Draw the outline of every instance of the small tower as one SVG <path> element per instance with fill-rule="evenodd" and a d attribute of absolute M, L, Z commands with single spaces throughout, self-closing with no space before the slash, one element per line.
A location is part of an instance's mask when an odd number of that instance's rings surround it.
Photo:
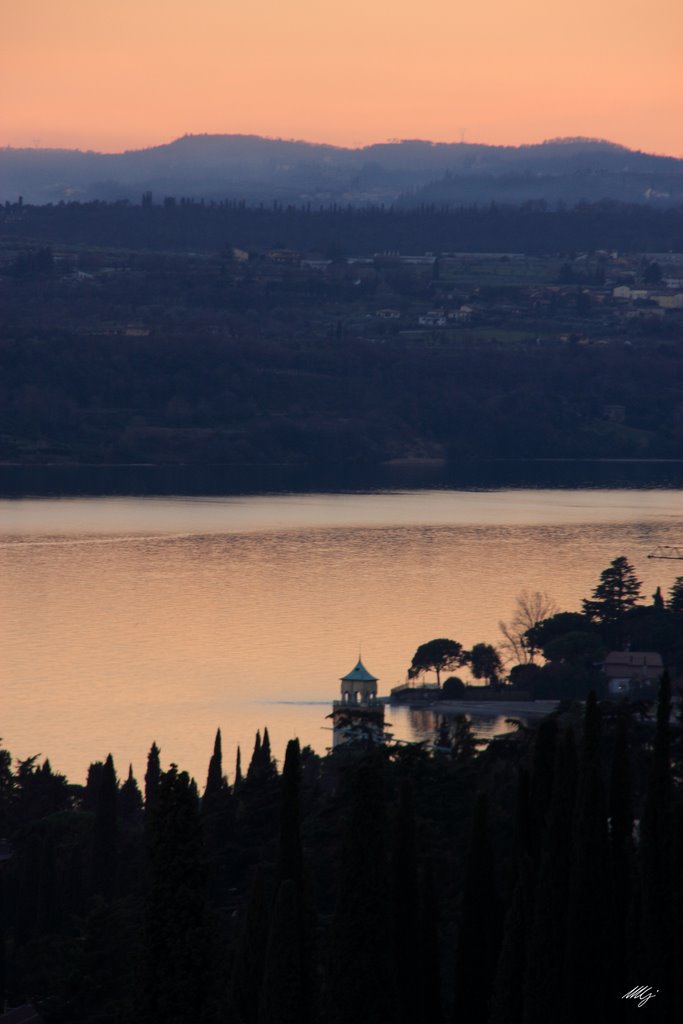
<path fill-rule="evenodd" d="M 384 734 L 384 704 L 377 699 L 377 679 L 365 667 L 359 657 L 355 667 L 347 674 L 341 678 L 341 699 L 333 702 L 333 748 L 347 742 L 371 743 L 382 742 Z"/>

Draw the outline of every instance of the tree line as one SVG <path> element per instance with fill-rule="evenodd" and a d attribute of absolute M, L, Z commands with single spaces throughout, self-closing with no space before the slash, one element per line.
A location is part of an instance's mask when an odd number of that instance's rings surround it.
<path fill-rule="evenodd" d="M 443 204 L 424 204 L 414 209 L 391 206 L 356 207 L 333 204 L 329 206 L 262 204 L 255 207 L 239 201 L 205 201 L 168 197 L 156 204 L 146 195 L 139 206 L 125 201 L 62 202 L 40 206 L 6 203 L 0 210 L 0 225 L 4 235 L 56 242 L 129 248 L 221 251 L 227 242 L 245 249 L 289 248 L 334 257 L 389 251 L 417 254 L 427 252 L 519 252 L 540 254 L 604 249 L 628 252 L 665 252 L 678 250 L 683 224 L 683 211 L 607 200 L 548 209 L 537 203 L 456 207 Z"/>
<path fill-rule="evenodd" d="M 468 689 L 458 676 L 450 676 L 441 684 L 442 673 L 467 667 L 476 680 L 482 679 L 490 686 L 524 690 L 533 699 L 584 699 L 590 690 L 606 695 L 607 681 L 600 668 L 609 651 L 626 649 L 659 653 L 663 663 L 677 676 L 683 673 L 683 575 L 674 580 L 667 596 L 657 587 L 649 604 L 643 601 L 643 586 L 630 562 L 622 555 L 617 557 L 603 570 L 590 598 L 582 599 L 580 611 L 560 610 L 548 593 L 521 591 L 511 621 L 500 623 L 502 641 L 498 647 L 488 643 L 477 643 L 468 652 L 458 640 L 438 638 L 419 645 L 408 671 L 408 680 L 416 680 L 433 671 L 443 699 L 461 699 L 467 695 Z M 644 681 L 634 687 L 641 698 L 654 697 L 653 685 Z"/>
<path fill-rule="evenodd" d="M 683 721 L 672 710 L 671 684 L 666 674 L 661 680 L 655 721 L 643 721 L 628 704 L 599 703 L 591 693 L 584 705 L 567 703 L 537 726 L 500 737 L 479 750 L 465 719 L 433 748 L 425 744 L 343 747 L 323 759 L 290 740 L 281 772 L 273 760 L 267 729 L 258 735 L 245 773 L 239 755 L 229 783 L 218 731 L 201 795 L 195 780 L 173 763 L 164 769 L 156 743 L 150 749 L 142 791 L 130 771 L 121 784 L 111 756 L 90 766 L 85 786 L 74 785 L 36 757 L 14 764 L 7 750 L 0 757 L 0 805 L 2 842 L 2 985 L 11 1006 L 33 1001 L 47 1022 L 264 1024 L 371 1021 L 375 1024 L 525 1024 L 623 1019 L 623 997 L 640 984 L 653 992 L 647 1012 L 662 1021 L 681 1019 L 683 992 L 678 964 L 683 948 Z"/>

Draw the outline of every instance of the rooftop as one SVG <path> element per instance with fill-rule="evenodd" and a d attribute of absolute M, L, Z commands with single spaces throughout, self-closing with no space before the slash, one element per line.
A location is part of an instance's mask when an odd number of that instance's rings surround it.
<path fill-rule="evenodd" d="M 359 658 L 359 659 L 355 667 L 346 675 L 341 677 L 341 681 L 358 682 L 377 682 L 377 678 L 370 674 Z"/>

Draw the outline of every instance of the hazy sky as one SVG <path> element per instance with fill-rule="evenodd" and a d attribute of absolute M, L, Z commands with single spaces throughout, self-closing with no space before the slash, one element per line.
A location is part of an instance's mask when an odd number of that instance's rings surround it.
<path fill-rule="evenodd" d="M 683 5 L 679 0 L 662 0 L 652 7 L 633 0 L 486 0 L 465 4 L 447 0 L 234 0 L 4 0 L 0 33 L 0 145 L 43 145 L 118 150 L 168 141 L 184 133 L 237 132 L 355 145 L 392 138 L 424 138 L 513 144 L 572 134 L 602 137 L 636 148 L 683 156 L 683 93 L 681 68 Z"/>

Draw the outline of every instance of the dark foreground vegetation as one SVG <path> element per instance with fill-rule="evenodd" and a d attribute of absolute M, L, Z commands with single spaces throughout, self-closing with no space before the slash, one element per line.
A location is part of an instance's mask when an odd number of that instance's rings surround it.
<path fill-rule="evenodd" d="M 639 1003 L 621 998 L 637 986 L 650 988 L 649 1019 L 674 1022 L 683 1015 L 683 793 L 683 722 L 672 710 L 667 675 L 661 680 L 656 720 L 643 720 L 628 703 L 567 703 L 533 729 L 521 729 L 480 749 L 462 717 L 431 751 L 422 746 L 346 747 L 322 759 L 291 740 L 281 774 L 271 756 L 267 733 L 258 737 L 248 771 L 225 779 L 218 733 L 201 799 L 195 782 L 174 765 L 163 771 L 155 744 L 149 754 L 143 796 L 131 774 L 120 784 L 111 756 L 90 766 L 85 787 L 73 785 L 35 757 L 14 765 L 5 750 L 0 760 L 3 904 L 3 982 L 11 1006 L 33 1002 L 46 1022 L 171 1024 L 392 1023 L 552 1024 L 629 1019 Z"/>

